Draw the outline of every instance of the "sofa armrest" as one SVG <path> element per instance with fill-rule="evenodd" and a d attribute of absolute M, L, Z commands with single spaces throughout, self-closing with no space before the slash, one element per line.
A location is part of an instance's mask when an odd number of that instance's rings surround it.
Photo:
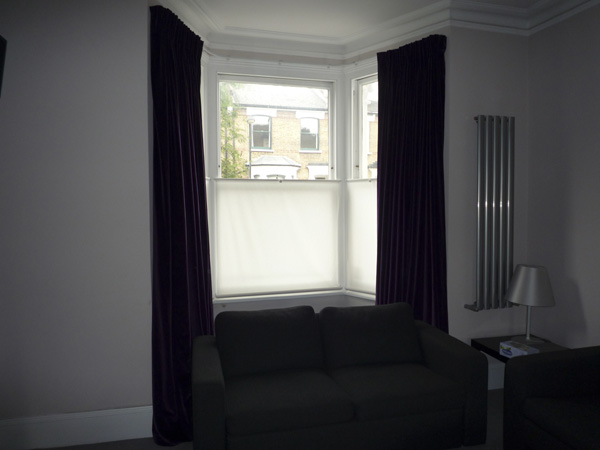
<path fill-rule="evenodd" d="M 193 450 L 224 450 L 226 440 L 225 417 L 225 390 L 224 381 L 219 354 L 216 345 L 216 340 L 214 336 L 203 336 L 195 338 L 193 345 L 192 368 L 192 394 L 193 416 Z"/>
<path fill-rule="evenodd" d="M 523 415 L 524 404 L 527 399 L 533 397 L 574 397 L 600 394 L 600 346 L 575 349 L 567 349 L 513 358 L 506 363 L 504 381 L 504 439 L 507 444 L 515 447 L 505 446 L 505 448 L 518 448 L 519 436 L 524 432 L 525 419 Z"/>
<path fill-rule="evenodd" d="M 487 427 L 487 405 L 488 365 L 487 358 L 481 353 L 463 342 L 424 322 L 416 321 L 421 345 L 426 365 L 434 371 L 462 385 L 466 394 L 465 413 L 465 428 L 464 445 L 474 445 L 484 443 L 486 439 Z"/>

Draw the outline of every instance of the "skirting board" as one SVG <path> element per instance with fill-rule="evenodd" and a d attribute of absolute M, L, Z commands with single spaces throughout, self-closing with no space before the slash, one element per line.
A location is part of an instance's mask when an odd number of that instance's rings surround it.
<path fill-rule="evenodd" d="M 152 433 L 152 406 L 141 407 L 34 417 L 19 419 L 0 420 L 0 446 L 2 450 L 25 450 L 68 446 L 151 437 Z M 488 389 L 503 389 L 504 363 L 487 356 L 488 360 Z"/>
<path fill-rule="evenodd" d="M 18 419 L 0 420 L 0 447 L 4 450 L 24 450 L 68 446 L 151 437 L 152 433 L 152 406 L 140 407 L 77 413 L 51 415 Z"/>

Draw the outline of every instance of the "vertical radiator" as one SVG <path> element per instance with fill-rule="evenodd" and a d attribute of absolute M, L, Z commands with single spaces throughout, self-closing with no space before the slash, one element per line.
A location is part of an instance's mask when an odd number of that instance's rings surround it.
<path fill-rule="evenodd" d="M 477 206 L 477 220 L 476 303 L 464 306 L 475 311 L 504 308 L 508 306 L 505 297 L 513 271 L 513 236 L 514 216 L 513 209 L 514 187 L 514 139 L 515 121 L 514 117 L 480 115 L 475 118 L 477 122 L 478 171 Z"/>

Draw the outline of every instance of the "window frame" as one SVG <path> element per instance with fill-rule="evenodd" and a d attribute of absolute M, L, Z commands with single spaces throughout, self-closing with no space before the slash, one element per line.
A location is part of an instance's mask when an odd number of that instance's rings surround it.
<path fill-rule="evenodd" d="M 221 82 L 263 84 L 307 88 L 324 89 L 328 91 L 328 109 L 326 113 L 328 117 L 327 143 L 328 147 L 328 180 L 338 180 L 337 162 L 338 154 L 336 150 L 337 135 L 336 126 L 336 106 L 337 92 L 341 84 L 338 77 L 301 77 L 302 70 L 290 73 L 284 76 L 280 74 L 276 76 L 264 69 L 264 75 L 253 74 L 245 68 L 246 73 L 237 73 L 230 71 L 222 71 L 217 68 L 215 73 L 211 74 L 216 82 L 216 101 L 218 113 L 215 118 L 218 125 L 220 121 L 220 110 L 219 106 L 221 103 L 219 86 Z M 221 177 L 221 161 L 219 152 L 218 157 L 213 155 L 215 149 L 210 144 L 205 147 L 205 153 L 208 153 L 206 160 L 212 166 L 207 169 L 207 176 Z M 270 121 L 270 148 L 254 147 L 252 141 L 251 152 L 277 152 L 273 148 L 273 129 L 272 121 L 273 117 L 266 114 L 250 114 L 251 117 L 264 116 L 269 117 Z M 297 152 L 304 154 L 322 154 L 323 151 L 318 141 L 319 150 L 302 150 L 300 141 Z M 216 139 L 215 145 L 219 147 L 216 151 L 220 151 L 221 134 L 219 126 L 215 127 Z M 262 106 L 250 106 L 246 109 L 266 109 Z M 320 128 L 320 118 L 316 117 L 319 121 L 318 140 L 322 135 Z M 254 132 L 252 123 L 252 138 L 254 138 Z"/>
<path fill-rule="evenodd" d="M 358 63 L 320 66 L 277 62 L 241 60 L 234 58 L 211 55 L 202 61 L 204 72 L 204 95 L 203 110 L 208 111 L 218 111 L 220 103 L 219 94 L 219 82 L 224 81 L 240 81 L 256 82 L 264 79 L 267 83 L 274 81 L 279 84 L 298 85 L 300 79 L 302 86 L 325 87 L 329 89 L 329 124 L 328 131 L 329 147 L 328 178 L 326 182 L 339 182 L 343 185 L 353 179 L 354 145 L 353 88 L 355 81 L 370 76 L 377 77 L 377 61 L 375 57 Z M 205 134 L 206 167 L 210 234 L 211 238 L 211 257 L 214 261 L 215 255 L 212 250 L 219 231 L 216 227 L 214 211 L 216 207 L 214 182 L 220 177 L 220 120 L 218 115 L 206 113 L 203 117 Z M 269 299 L 280 300 L 311 296 L 347 294 L 373 300 L 374 293 L 355 291 L 347 289 L 345 251 L 346 230 L 343 224 L 339 231 L 340 252 L 338 270 L 340 274 L 340 288 L 333 291 L 286 292 L 265 296 L 242 295 L 230 298 L 213 296 L 215 302 L 222 304 L 230 302 L 243 302 Z M 304 180 L 272 180 L 273 183 L 304 183 Z M 345 199 L 342 191 L 340 216 L 345 217 Z"/>
<path fill-rule="evenodd" d="M 368 136 L 365 136 L 365 125 L 362 119 L 369 113 L 364 110 L 364 102 L 362 96 L 362 88 L 367 85 L 378 81 L 377 73 L 363 77 L 354 79 L 352 83 L 353 89 L 352 127 L 353 131 L 352 140 L 352 179 L 375 179 L 376 177 L 367 176 L 369 172 L 368 163 L 368 157 L 371 153 L 368 144 L 364 145 L 368 140 Z"/>

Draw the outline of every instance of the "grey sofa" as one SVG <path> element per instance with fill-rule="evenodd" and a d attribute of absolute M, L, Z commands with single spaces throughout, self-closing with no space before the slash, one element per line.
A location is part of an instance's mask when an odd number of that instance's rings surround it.
<path fill-rule="evenodd" d="M 287 450 L 330 449 L 351 450 L 442 449 L 483 443 L 486 437 L 487 407 L 487 360 L 481 353 L 436 328 L 413 319 L 411 307 L 404 302 L 391 305 L 340 308 L 326 307 L 317 315 L 310 306 L 247 312 L 222 312 L 215 320 L 216 336 L 200 337 L 194 341 L 192 373 L 194 450 Z"/>
<path fill-rule="evenodd" d="M 596 450 L 600 449 L 600 346 L 543 353 L 508 360 L 505 369 L 504 394 L 504 450 Z"/>

